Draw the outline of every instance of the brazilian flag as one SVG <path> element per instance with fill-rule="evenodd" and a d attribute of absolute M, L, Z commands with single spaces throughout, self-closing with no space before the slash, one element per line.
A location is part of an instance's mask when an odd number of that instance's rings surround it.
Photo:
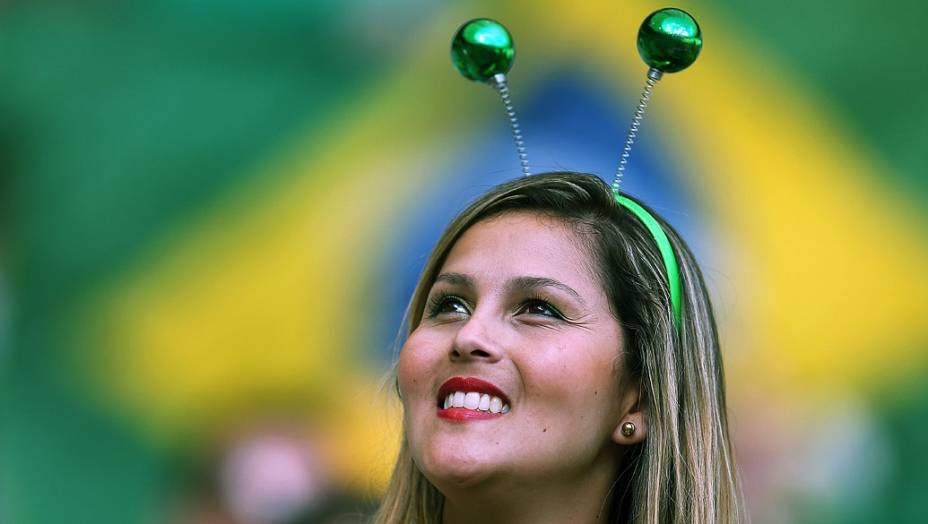
<path fill-rule="evenodd" d="M 449 40 L 461 22 L 480 16 L 502 21 L 514 35 L 517 55 L 509 80 L 535 171 L 569 169 L 611 176 L 646 74 L 634 44 L 640 20 L 665 4 L 649 1 L 432 2 L 138 1 L 115 2 L 5 2 L 0 8 L 0 520 L 14 524 L 182 522 L 191 515 L 236 513 L 235 497 L 222 476 L 227 459 L 248 435 L 286 434 L 305 444 L 319 491 L 305 486 L 304 513 L 337 500 L 375 501 L 385 484 L 398 440 L 398 407 L 387 378 L 411 287 L 443 225 L 473 197 L 520 172 L 501 104 L 490 88 L 462 80 L 449 63 Z M 696 16 L 705 37 L 701 57 L 690 69 L 661 79 L 628 169 L 627 188 L 661 210 L 695 248 L 712 287 L 724 342 L 733 432 L 751 512 L 758 522 L 919 522 L 928 485 L 928 278 L 928 154 L 928 49 L 918 41 L 928 9 L 921 3 L 852 0 L 771 4 L 709 0 L 676 4 Z"/>

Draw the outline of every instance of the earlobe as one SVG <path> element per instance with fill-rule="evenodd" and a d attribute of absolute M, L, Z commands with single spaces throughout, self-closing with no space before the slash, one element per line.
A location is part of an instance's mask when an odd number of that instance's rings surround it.
<path fill-rule="evenodd" d="M 640 384 L 636 379 L 626 390 L 622 402 L 624 414 L 616 422 L 612 435 L 612 440 L 616 443 L 622 445 L 633 445 L 644 441 L 648 432 L 648 423 L 645 398 L 640 390 Z"/>

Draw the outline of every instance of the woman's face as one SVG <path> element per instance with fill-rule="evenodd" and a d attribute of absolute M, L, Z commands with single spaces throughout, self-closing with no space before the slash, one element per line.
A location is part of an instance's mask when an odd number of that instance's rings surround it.
<path fill-rule="evenodd" d="M 621 331 L 598 279 L 592 273 L 594 262 L 582 247 L 576 234 L 560 220 L 525 212 L 513 212 L 485 220 L 469 228 L 452 248 L 429 294 L 429 300 L 420 323 L 404 344 L 397 369 L 404 410 L 405 431 L 414 460 L 429 480 L 443 491 L 494 480 L 547 479 L 581 480 L 594 469 L 616 467 L 614 437 L 633 401 L 616 377 L 621 377 Z"/>

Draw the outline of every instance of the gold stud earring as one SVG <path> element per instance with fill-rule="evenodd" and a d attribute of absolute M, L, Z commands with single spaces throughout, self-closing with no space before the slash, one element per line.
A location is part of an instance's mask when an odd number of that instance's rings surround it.
<path fill-rule="evenodd" d="M 626 422 L 622 424 L 621 431 L 624 437 L 628 437 L 632 436 L 636 432 L 636 427 L 634 423 L 630 422 Z"/>

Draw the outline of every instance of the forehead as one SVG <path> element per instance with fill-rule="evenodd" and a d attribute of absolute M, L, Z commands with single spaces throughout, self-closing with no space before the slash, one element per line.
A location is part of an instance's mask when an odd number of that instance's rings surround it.
<path fill-rule="evenodd" d="M 470 227 L 458 240 L 449 253 L 442 268 L 442 272 L 456 272 L 488 277 L 534 276 L 554 278 L 572 286 L 583 287 L 599 287 L 595 274 L 594 266 L 583 239 L 573 226 L 561 219 L 530 212 L 509 212 L 486 219 Z"/>

